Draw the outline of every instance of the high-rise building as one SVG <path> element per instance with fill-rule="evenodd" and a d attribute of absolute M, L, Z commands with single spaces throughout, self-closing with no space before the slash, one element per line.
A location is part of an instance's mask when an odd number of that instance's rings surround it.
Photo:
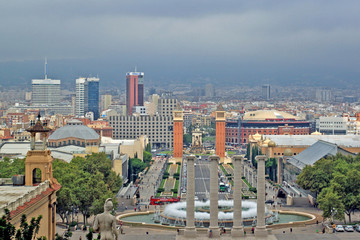
<path fill-rule="evenodd" d="M 144 74 L 143 72 L 128 72 L 126 75 L 126 103 L 127 111 L 128 115 L 131 115 L 133 110 L 133 106 L 143 106 L 144 104 L 144 84 L 143 80 Z"/>
<path fill-rule="evenodd" d="M 84 109 L 84 101 L 85 95 L 84 97 L 85 91 L 85 86 L 86 78 L 80 78 L 76 79 L 76 89 L 75 114 L 76 117 L 81 117 L 85 115 Z"/>
<path fill-rule="evenodd" d="M 270 85 L 268 84 L 266 84 L 262 86 L 262 96 L 264 100 L 270 100 L 271 95 L 270 94 Z"/>
<path fill-rule="evenodd" d="M 215 96 L 215 89 L 213 84 L 206 84 L 205 87 L 205 95 L 206 97 L 210 97 L 210 98 Z"/>
<path fill-rule="evenodd" d="M 56 80 L 48 79 L 45 76 L 45 79 L 33 79 L 32 82 L 32 104 L 35 105 L 58 105 L 60 102 L 60 86 L 61 82 L 60 80 Z"/>
<path fill-rule="evenodd" d="M 98 119 L 100 115 L 99 108 L 99 78 L 93 78 L 95 77 L 91 78 L 87 78 L 87 80 L 85 84 L 85 111 L 88 112 L 92 112 L 94 117 L 94 121 Z"/>
<path fill-rule="evenodd" d="M 99 118 L 100 113 L 99 112 L 99 78 L 80 78 L 76 79 L 76 103 L 75 112 L 77 117 L 81 117 L 86 115 L 85 114 L 88 112 L 92 112 L 95 120 Z"/>
<path fill-rule="evenodd" d="M 332 93 L 330 89 L 317 89 L 316 92 L 316 100 L 319 102 L 330 102 L 332 99 Z"/>

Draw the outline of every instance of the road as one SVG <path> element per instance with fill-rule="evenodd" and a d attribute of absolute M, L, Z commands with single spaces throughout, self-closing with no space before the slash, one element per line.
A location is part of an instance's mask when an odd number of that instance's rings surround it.
<path fill-rule="evenodd" d="M 208 199 L 210 198 L 210 162 L 206 160 L 196 160 L 195 163 L 196 163 L 195 170 L 195 196 L 197 196 L 199 200 Z M 227 198 L 225 198 L 225 193 L 221 192 L 219 192 L 219 200 L 223 200 Z"/>

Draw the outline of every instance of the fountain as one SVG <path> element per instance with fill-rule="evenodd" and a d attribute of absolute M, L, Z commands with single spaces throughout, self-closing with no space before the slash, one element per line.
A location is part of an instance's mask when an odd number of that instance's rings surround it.
<path fill-rule="evenodd" d="M 160 216 L 164 219 L 168 219 L 170 224 L 176 225 L 180 218 L 186 223 L 186 202 L 179 202 L 167 205 L 163 211 Z M 233 204 L 233 200 L 220 200 L 218 204 L 219 206 L 218 218 L 219 220 L 219 226 L 224 227 L 228 227 L 232 226 L 233 214 L 232 210 Z M 203 202 L 201 201 L 195 201 L 195 223 L 197 227 L 204 226 L 208 227 L 210 219 L 210 215 L 209 211 L 210 201 Z M 250 225 L 256 219 L 257 207 L 256 202 L 248 201 L 242 201 L 242 211 L 243 221 L 245 225 Z M 270 218 L 272 216 L 271 212 L 266 210 L 266 218 Z"/>

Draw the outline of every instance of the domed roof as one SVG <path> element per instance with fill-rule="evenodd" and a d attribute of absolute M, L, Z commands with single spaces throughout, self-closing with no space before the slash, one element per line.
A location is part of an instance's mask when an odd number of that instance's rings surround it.
<path fill-rule="evenodd" d="M 252 135 L 253 139 L 257 141 L 259 141 L 261 138 L 261 136 L 257 131 L 256 134 Z"/>
<path fill-rule="evenodd" d="M 291 150 L 292 149 L 287 148 L 286 150 L 285 148 L 284 155 L 285 156 L 292 156 L 293 154 Z"/>
<path fill-rule="evenodd" d="M 72 137 L 75 138 L 89 140 L 95 140 L 99 139 L 99 135 L 96 132 L 96 131 L 86 126 L 82 125 L 82 122 L 77 120 L 73 120 L 69 122 L 68 123 L 68 124 L 58 129 L 52 134 L 50 136 L 47 140 L 56 140 L 68 138 Z"/>
<path fill-rule="evenodd" d="M 276 143 L 273 141 L 269 141 L 268 143 L 268 147 L 276 147 Z"/>
<path fill-rule="evenodd" d="M 312 135 L 321 135 L 321 133 L 317 131 L 316 131 L 312 133 L 310 134 Z"/>
<path fill-rule="evenodd" d="M 246 112 L 244 116 L 244 120 L 256 120 L 275 119 L 293 119 L 298 120 L 299 118 L 291 114 L 284 112 L 273 110 L 258 110 L 260 111 L 256 111 Z"/>

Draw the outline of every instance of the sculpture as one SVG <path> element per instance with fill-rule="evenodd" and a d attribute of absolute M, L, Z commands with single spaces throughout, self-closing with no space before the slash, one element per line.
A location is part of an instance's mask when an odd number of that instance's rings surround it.
<path fill-rule="evenodd" d="M 105 202 L 104 207 L 104 213 L 99 214 L 95 217 L 94 226 L 93 225 L 94 231 L 101 233 L 101 240 L 111 240 L 118 239 L 118 232 L 116 229 L 116 220 L 115 216 L 111 215 L 110 213 L 113 208 L 112 198 L 108 198 Z"/>

